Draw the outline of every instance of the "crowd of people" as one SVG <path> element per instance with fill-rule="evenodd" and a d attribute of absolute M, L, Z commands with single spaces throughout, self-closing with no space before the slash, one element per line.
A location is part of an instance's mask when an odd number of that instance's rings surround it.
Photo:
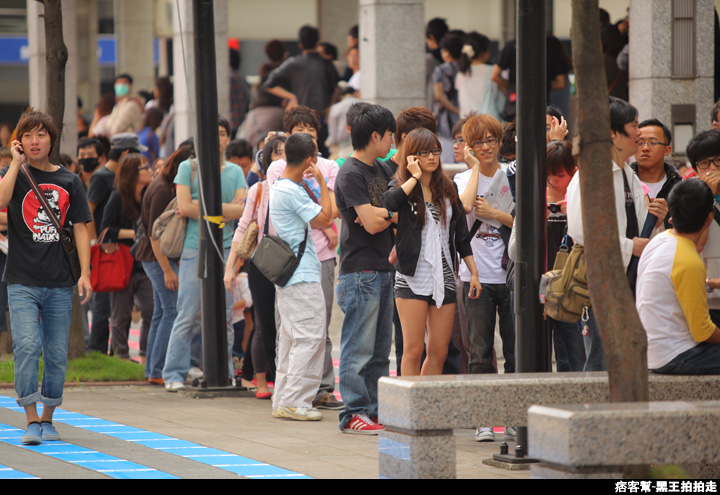
<path fill-rule="evenodd" d="M 224 275 L 228 366 L 242 386 L 254 388 L 257 399 L 272 399 L 272 417 L 303 421 L 322 420 L 322 409 L 339 411 L 339 429 L 345 433 L 374 435 L 385 428 L 378 421 L 378 379 L 390 374 L 390 353 L 394 341 L 398 376 L 499 372 L 497 355 L 502 351 L 504 373 L 516 371 L 513 270 L 515 258 L 516 140 L 512 100 L 512 42 L 502 50 L 495 65 L 489 65 L 489 40 L 483 35 L 449 30 L 440 18 L 427 25 L 428 105 L 405 109 L 395 116 L 389 109 L 360 100 L 357 26 L 348 35 L 348 69 L 341 78 L 333 62 L 338 49 L 319 40 L 317 29 L 305 25 L 299 32 L 300 55 L 288 58 L 284 45 L 275 39 L 266 45 L 267 58 L 252 103 L 233 106 L 232 119 L 218 118 L 222 212 Z M 30 444 L 59 438 L 52 425 L 53 409 L 61 404 L 74 285 L 82 298 L 87 349 L 130 360 L 128 338 L 134 305 L 142 315 L 140 357 L 148 381 L 175 393 L 203 374 L 200 325 L 199 160 L 192 139 L 173 145 L 172 85 L 162 77 L 146 104 L 133 93 L 131 75 L 117 75 L 113 105 L 102 102 L 76 154 L 57 166 L 48 159 L 58 139 L 58 128 L 48 115 L 30 108 L 10 134 L 0 186 L 0 219 L 9 240 L 0 259 L 5 268 L 0 304 L 9 301 L 15 355 L 17 403 L 25 408 L 29 425 L 22 442 Z M 636 288 L 637 309 L 648 333 L 648 368 L 661 373 L 717 373 L 720 336 L 720 229 L 715 208 L 720 195 L 720 131 L 698 133 L 686 149 L 691 168 L 666 161 L 672 152 L 672 133 L 657 119 L 638 120 L 638 111 L 624 99 L 609 98 L 615 207 L 623 263 L 641 258 Z M 579 180 L 565 113 L 553 105 L 547 107 L 547 270 L 552 269 L 559 252 L 584 243 Z M 606 362 L 591 307 L 587 318 L 577 323 L 548 319 L 558 371 L 604 371 Z M 108 255 L 127 248 L 133 257 L 124 289 L 92 292 L 90 256 L 97 249 Z M 272 235 L 292 251 L 293 266 L 277 284 L 251 251 Z M 185 220 L 181 248 L 169 253 L 154 234 L 156 222 L 168 209 Z M 341 333 L 338 398 L 329 327 L 335 301 L 344 314 Z M 76 275 L 71 270 L 51 216 L 74 232 L 80 269 Z M 558 62 L 548 87 L 560 88 L 570 67 Z M 478 441 L 494 441 L 492 427 L 480 426 L 475 434 Z M 468 169 L 451 177 L 442 166 L 448 163 L 464 163 Z M 38 391 L 37 362 L 42 351 L 45 363 L 42 389 Z M 36 179 L 51 211 L 34 195 L 29 178 Z M 651 239 L 640 237 L 647 217 L 654 217 Z M 231 51 L 232 77 L 239 82 L 237 54 Z M 494 349 L 497 322 L 503 348 Z M 720 103 L 712 111 L 713 126 L 720 118 Z"/>

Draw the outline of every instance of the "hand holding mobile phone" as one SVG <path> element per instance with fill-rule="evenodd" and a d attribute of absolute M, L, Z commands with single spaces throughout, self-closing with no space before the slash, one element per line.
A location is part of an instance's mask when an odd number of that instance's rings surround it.
<path fill-rule="evenodd" d="M 25 157 L 23 146 L 19 140 L 13 140 L 10 146 L 13 159 L 13 161 L 19 161 L 23 163 L 26 161 L 26 155 Z"/>

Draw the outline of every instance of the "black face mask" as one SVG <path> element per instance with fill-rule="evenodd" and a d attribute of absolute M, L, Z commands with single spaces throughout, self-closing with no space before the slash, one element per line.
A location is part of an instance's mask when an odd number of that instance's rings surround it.
<path fill-rule="evenodd" d="M 93 172 L 97 168 L 99 164 L 99 160 L 95 157 L 96 158 L 82 158 L 77 160 L 79 164 L 82 168 L 84 172 Z"/>

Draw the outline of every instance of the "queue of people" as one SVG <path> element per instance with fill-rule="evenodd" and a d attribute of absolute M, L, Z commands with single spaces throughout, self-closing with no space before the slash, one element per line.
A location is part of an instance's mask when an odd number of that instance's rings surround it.
<path fill-rule="evenodd" d="M 306 25 L 298 33 L 302 54 L 288 58 L 281 42 L 267 44 L 268 58 L 256 101 L 230 121 L 218 117 L 223 242 L 214 255 L 223 256 L 228 366 L 239 385 L 254 389 L 257 400 L 269 400 L 272 417 L 306 422 L 324 419 L 321 410 L 338 410 L 341 433 L 375 435 L 384 429 L 378 418 L 378 379 L 390 374 L 390 353 L 394 342 L 399 376 L 500 372 L 498 362 L 501 353 L 504 373 L 515 373 L 514 289 L 516 172 L 515 127 L 501 101 L 514 82 L 497 80 L 496 65 L 490 68 L 487 37 L 447 30 L 435 19 L 428 25 L 429 70 L 430 107 L 407 108 L 395 116 L 389 109 L 362 101 L 359 85 L 336 107 L 331 93 L 341 93 L 331 45 L 319 43 L 318 30 Z M 8 230 L 4 278 L 15 346 L 16 391 L 29 423 L 22 443 L 33 444 L 60 439 L 51 419 L 62 398 L 73 286 L 82 298 L 87 349 L 129 360 L 129 329 L 134 305 L 141 311 L 140 358 L 148 382 L 175 393 L 203 374 L 200 325 L 199 165 L 192 139 L 167 149 L 172 139 L 172 86 L 159 79 L 153 100 L 144 105 L 133 93 L 131 75 L 116 77 L 114 106 L 94 121 L 88 137 L 79 140 L 77 158 L 59 167 L 48 160 L 59 134 L 54 121 L 44 113 L 30 109 L 20 118 L 0 175 L 0 224 Z M 625 267 L 634 256 L 640 259 L 635 297 L 648 337 L 648 366 L 657 373 L 716 373 L 720 322 L 717 203 L 720 195 L 720 131 L 698 133 L 686 149 L 691 168 L 683 177 L 667 158 L 672 152 L 672 133 L 657 119 L 638 120 L 638 111 L 625 100 L 610 97 L 612 169 L 619 242 Z M 558 107 L 547 107 L 547 271 L 561 252 L 584 244 L 578 165 L 569 143 L 567 117 Z M 604 371 L 602 342 L 591 306 L 583 323 L 548 318 L 558 371 Z M 131 253 L 127 285 L 111 291 L 92 291 L 90 258 L 93 251 Z M 154 233 L 156 222 L 168 210 L 184 220 L 181 249 L 169 254 Z M 272 240 L 290 259 L 276 278 L 254 248 Z M 343 314 L 337 391 L 329 326 L 335 302 Z M 347 54 L 353 62 L 345 78 L 358 83 L 357 30 L 351 30 Z M 74 232 L 75 253 L 66 253 L 58 242 L 68 230 Z M 477 428 L 476 441 L 494 441 L 493 429 L 485 425 Z M 463 162 L 468 169 L 451 177 L 442 165 Z M 37 362 L 42 351 L 45 364 L 42 389 L 38 390 Z M 640 236 L 646 220 L 654 216 L 650 239 Z M 503 345 L 494 348 L 496 325 Z M 253 142 L 233 137 L 234 133 L 253 136 Z M 36 198 L 30 178 L 41 183 Z"/>

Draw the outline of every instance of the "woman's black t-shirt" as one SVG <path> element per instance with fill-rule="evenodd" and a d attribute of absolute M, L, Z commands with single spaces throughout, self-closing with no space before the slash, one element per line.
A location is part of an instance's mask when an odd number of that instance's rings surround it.
<path fill-rule="evenodd" d="M 46 212 L 36 197 L 27 178 L 20 171 L 8 208 L 8 258 L 3 279 L 6 283 L 49 288 L 72 287 L 74 283 L 59 240 L 59 235 L 48 214 L 54 214 L 60 221 L 61 225 L 66 226 L 77 223 L 90 223 L 92 219 L 81 178 L 62 167 L 52 172 L 45 172 L 29 167 L 40 189 L 44 194 L 52 212 Z M 0 172 L 0 177 L 4 177 L 10 167 L 4 167 Z"/>

